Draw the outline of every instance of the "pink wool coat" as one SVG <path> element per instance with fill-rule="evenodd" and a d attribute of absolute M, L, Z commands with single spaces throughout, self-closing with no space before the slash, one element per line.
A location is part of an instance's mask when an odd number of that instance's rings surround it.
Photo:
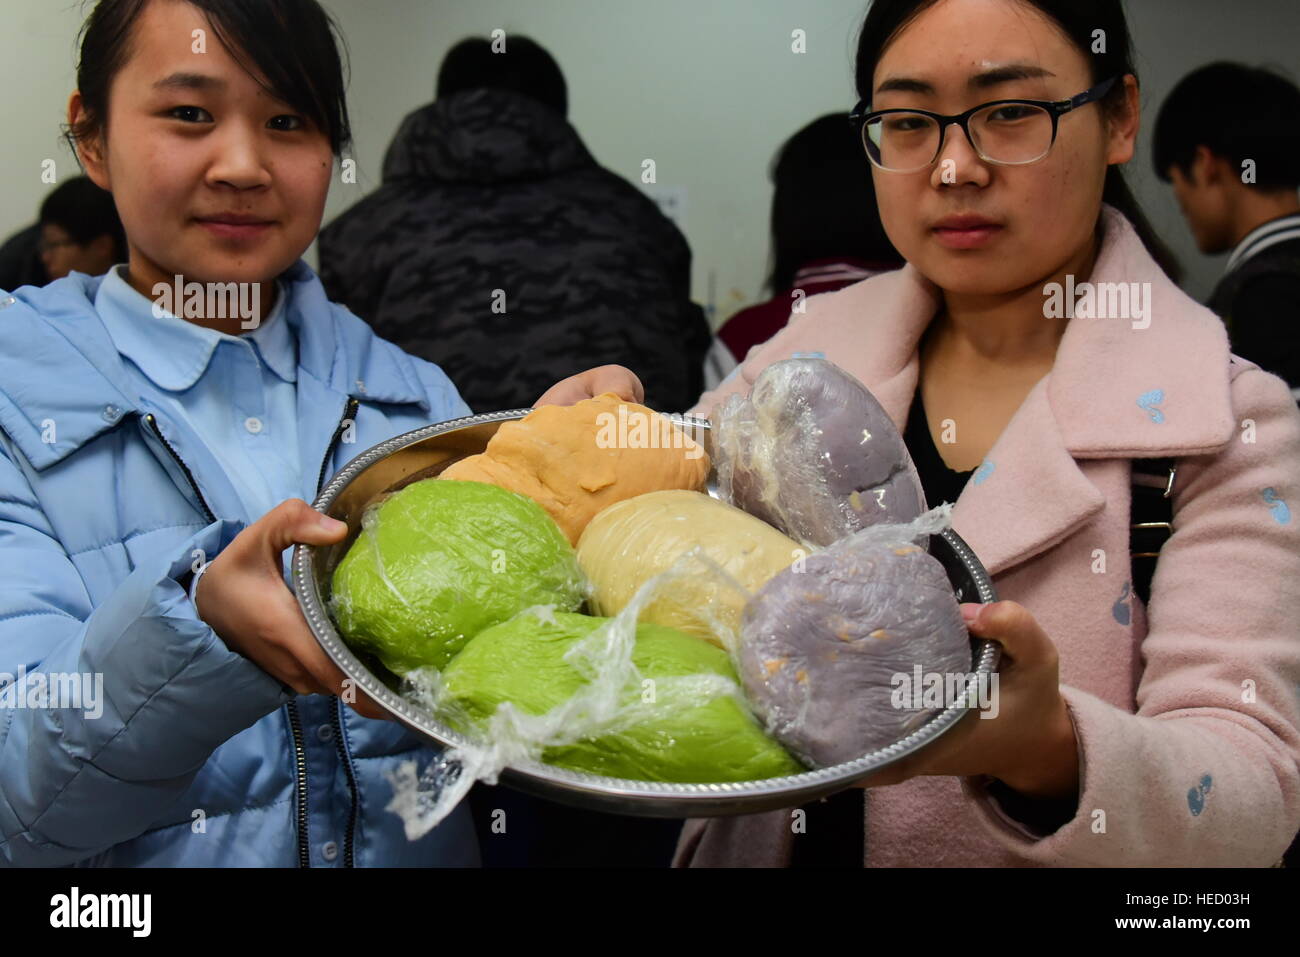
<path fill-rule="evenodd" d="M 1222 322 L 1167 280 L 1121 213 L 1104 206 L 1103 242 L 1091 281 L 1151 283 L 1150 325 L 1139 329 L 1127 318 L 1072 318 L 1050 371 L 1031 391 L 955 504 L 952 524 L 988 568 L 1000 597 L 1026 605 L 1059 649 L 1062 688 L 1076 732 L 1081 781 L 1077 816 L 1046 836 L 1012 818 L 978 778 L 926 777 L 867 791 L 864 864 L 871 866 L 1268 866 L 1277 863 L 1300 824 L 1300 414 L 1285 383 L 1230 353 Z M 902 430 L 918 380 L 917 342 L 941 303 L 938 290 L 910 266 L 807 301 L 806 310 L 770 341 L 751 350 L 737 375 L 701 400 L 695 411 L 705 413 L 731 392 L 746 391 L 766 365 L 797 353 L 821 353 L 864 382 Z M 793 839 L 789 810 L 740 817 L 687 821 L 676 853 L 677 866 L 785 865 Z M 1130 459 L 1176 457 L 1173 534 L 1160 552 L 1148 610 L 1130 593 Z"/>

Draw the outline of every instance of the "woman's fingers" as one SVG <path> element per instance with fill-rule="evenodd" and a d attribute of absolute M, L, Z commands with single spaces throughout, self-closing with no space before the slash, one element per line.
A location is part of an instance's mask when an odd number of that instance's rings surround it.
<path fill-rule="evenodd" d="M 265 515 L 256 525 L 263 525 L 261 537 L 267 554 L 271 557 L 278 571 L 280 565 L 280 555 L 285 549 L 297 544 L 324 545 L 337 543 L 347 535 L 347 525 L 322 514 L 300 499 L 291 499 L 280 504 Z"/>
<path fill-rule="evenodd" d="M 1004 600 L 983 605 L 962 604 L 962 609 L 968 630 L 977 637 L 998 641 L 1013 663 L 1024 666 L 1052 663 L 1056 658 L 1056 648 L 1030 612 L 1017 602 Z M 971 608 L 978 610 L 974 617 L 969 617 Z"/>
<path fill-rule="evenodd" d="M 346 524 L 327 518 L 300 499 L 286 500 L 247 528 L 214 560 L 199 583 L 195 598 L 199 614 L 232 650 L 243 655 L 298 694 L 338 695 L 362 716 L 385 720 L 391 716 L 356 686 L 330 658 L 313 635 L 295 599 L 283 580 L 281 558 L 284 549 L 296 544 L 325 545 L 342 541 L 347 532 Z"/>
<path fill-rule="evenodd" d="M 365 717 L 378 720 L 392 720 L 392 716 L 363 691 L 353 685 L 351 689 L 351 695 L 342 696 L 344 701 L 356 711 Z"/>
<path fill-rule="evenodd" d="M 308 627 L 291 593 L 285 587 L 276 599 L 274 610 L 267 608 L 268 623 L 271 631 L 277 636 L 277 642 L 287 657 L 292 660 L 302 675 L 307 677 L 318 690 L 311 693 L 338 694 L 343 693 L 346 676 L 326 653 Z"/>
<path fill-rule="evenodd" d="M 356 711 L 366 717 L 377 719 L 389 719 L 388 713 L 360 689 L 329 657 L 306 625 L 292 595 L 285 588 L 284 595 L 286 603 L 281 610 L 277 627 L 280 634 L 284 635 L 289 653 L 285 656 L 299 669 L 299 675 L 310 689 L 299 692 L 339 696 Z M 297 690 L 299 686 L 292 682 L 285 682 Z"/>
<path fill-rule="evenodd" d="M 641 382 L 631 370 L 617 365 L 607 365 L 594 368 L 562 380 L 550 388 L 534 403 L 534 407 L 546 405 L 571 405 L 588 398 L 611 391 L 626 401 L 640 403 L 644 402 L 644 391 Z"/>
<path fill-rule="evenodd" d="M 578 375 L 562 380 L 551 387 L 532 404 L 534 408 L 547 405 L 554 405 L 567 406 L 590 397 Z"/>
<path fill-rule="evenodd" d="M 627 401 L 639 403 L 644 402 L 644 390 L 639 378 L 630 370 L 620 365 L 605 365 L 589 371 L 591 395 L 599 395 L 611 391 Z"/>
<path fill-rule="evenodd" d="M 999 642 L 1005 654 L 993 692 L 1001 696 L 997 713 L 1027 715 L 1026 726 L 1036 723 L 1057 692 L 1057 648 L 1030 612 L 1017 602 L 1006 600 L 987 604 L 963 603 L 960 611 L 971 635 Z M 986 772 L 1014 763 L 1014 758 L 1025 746 L 1025 730 L 1016 720 L 986 721 L 983 714 L 968 714 L 936 741 L 881 770 L 859 787 L 878 787 L 900 783 L 918 775 L 966 775 Z"/>
<path fill-rule="evenodd" d="M 305 668 L 296 656 L 285 650 L 267 646 L 260 650 L 256 663 L 270 675 L 299 694 L 330 694 L 328 688 L 322 685 L 309 669 Z"/>
<path fill-rule="evenodd" d="M 259 662 L 262 668 L 299 694 L 337 695 L 362 716 L 375 719 L 389 719 L 388 713 L 355 685 L 328 656 L 305 627 L 303 633 L 295 635 L 288 649 L 269 651 L 264 661 Z"/>
<path fill-rule="evenodd" d="M 201 618 L 209 623 L 231 649 L 249 658 L 284 685 L 301 694 L 341 695 L 366 717 L 388 717 L 371 699 L 360 694 L 317 642 L 282 577 L 281 554 L 293 544 L 327 545 L 343 540 L 347 531 L 346 525 L 322 515 L 301 499 L 286 500 L 242 532 L 213 562 L 200 581 L 195 600 Z"/>

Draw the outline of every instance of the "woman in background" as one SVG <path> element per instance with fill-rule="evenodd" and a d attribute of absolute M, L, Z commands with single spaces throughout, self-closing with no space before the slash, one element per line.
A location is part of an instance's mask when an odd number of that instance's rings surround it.
<path fill-rule="evenodd" d="M 706 361 L 706 388 L 715 388 L 744 359 L 751 348 L 772 338 L 795 315 L 802 315 L 806 298 L 838 289 L 903 264 L 880 223 L 870 169 L 857 132 L 839 112 L 814 120 L 787 140 L 775 156 L 771 173 L 774 189 L 771 217 L 772 269 L 767 284 L 774 298 L 737 312 L 721 326 Z"/>

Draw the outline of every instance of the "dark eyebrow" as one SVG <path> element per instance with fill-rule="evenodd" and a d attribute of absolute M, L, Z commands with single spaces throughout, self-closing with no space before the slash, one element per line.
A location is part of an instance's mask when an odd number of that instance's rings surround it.
<path fill-rule="evenodd" d="M 982 90 L 1004 83 L 1017 80 L 1034 79 L 1049 77 L 1056 77 L 1054 73 L 1038 65 L 1022 63 L 1003 65 L 973 76 L 968 81 L 968 87 L 972 90 Z"/>
<path fill-rule="evenodd" d="M 157 81 L 153 85 L 155 89 L 189 89 L 193 90 L 214 89 L 223 89 L 226 85 L 226 81 L 212 76 L 197 73 L 177 72 Z"/>
<path fill-rule="evenodd" d="M 969 90 L 976 91 L 985 90 L 1007 82 L 1056 76 L 1052 72 L 1040 66 L 1026 63 L 1017 63 L 999 66 L 971 76 L 966 83 Z M 924 80 L 903 76 L 896 76 L 885 79 L 876 90 L 876 95 L 885 92 L 906 92 L 932 96 L 936 91 L 932 84 Z"/>

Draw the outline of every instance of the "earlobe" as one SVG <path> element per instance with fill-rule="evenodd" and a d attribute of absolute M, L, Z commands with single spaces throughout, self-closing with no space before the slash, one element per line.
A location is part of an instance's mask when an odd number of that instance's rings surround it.
<path fill-rule="evenodd" d="M 1207 145 L 1197 145 L 1192 164 L 1192 172 L 1193 180 L 1201 185 L 1210 185 L 1216 183 L 1220 177 L 1220 162 Z"/>
<path fill-rule="evenodd" d="M 1108 124 L 1110 135 L 1110 146 L 1108 158 L 1108 165 L 1128 163 L 1135 154 L 1137 133 L 1140 122 L 1140 93 L 1136 78 L 1130 74 L 1123 77 L 1124 91 L 1124 104 L 1122 111 L 1112 116 Z"/>
<path fill-rule="evenodd" d="M 107 167 L 102 151 L 103 139 L 103 125 L 90 139 L 74 138 L 75 151 L 85 173 L 94 183 L 103 189 L 111 191 Z M 86 110 L 79 90 L 72 93 L 68 105 L 68 125 L 70 130 L 75 130 L 77 126 L 86 116 Z"/>

